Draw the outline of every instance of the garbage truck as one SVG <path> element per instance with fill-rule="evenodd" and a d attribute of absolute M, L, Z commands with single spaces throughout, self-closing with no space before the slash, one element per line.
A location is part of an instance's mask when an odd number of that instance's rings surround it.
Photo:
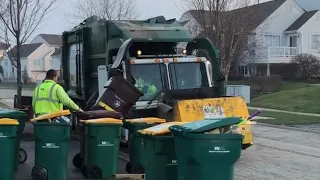
<path fill-rule="evenodd" d="M 218 118 L 235 116 L 245 118 L 249 117 L 248 111 L 245 101 L 239 97 L 229 97 L 225 96 L 224 78 L 220 73 L 218 50 L 208 38 L 194 38 L 179 22 L 174 19 L 167 20 L 162 16 L 151 18 L 146 20 L 124 21 L 107 20 L 93 16 L 86 19 L 72 30 L 63 32 L 63 41 L 60 72 L 63 86 L 69 95 L 82 109 L 86 110 L 93 106 L 105 91 L 105 84 L 112 77 L 120 74 L 128 81 L 137 86 L 139 77 L 155 87 L 153 94 L 145 93 L 132 108 L 126 118 L 154 117 L 163 116 L 169 121 L 193 121 L 208 118 Z M 243 124 L 240 129 L 244 135 L 243 148 L 250 147 L 253 143 L 251 124 Z M 128 131 L 124 129 L 121 139 L 125 144 L 128 140 Z M 75 115 L 72 121 L 76 129 L 78 121 Z"/>
<path fill-rule="evenodd" d="M 92 15 L 70 31 L 63 32 L 63 40 L 61 70 L 63 85 L 69 96 L 83 108 L 92 106 L 103 93 L 105 84 L 114 74 L 120 74 L 132 84 L 137 84 L 137 78 L 145 79 L 156 87 L 156 92 L 152 95 L 145 93 L 137 102 L 130 113 L 130 118 L 141 117 L 150 117 L 157 116 L 159 102 L 172 107 L 176 118 L 171 120 L 189 121 L 222 116 L 241 116 L 246 119 L 249 115 L 245 102 L 238 98 L 223 99 L 225 92 L 224 79 L 220 73 L 218 50 L 207 38 L 195 38 L 175 19 L 166 20 L 163 16 L 156 17 L 141 21 L 118 21 L 102 19 Z M 197 101 L 195 108 L 200 110 L 200 116 L 189 119 L 190 115 L 182 116 L 188 113 L 183 105 Z M 243 143 L 246 148 L 254 144 L 250 125 L 244 125 L 243 131 L 246 137 Z M 121 140 L 126 143 L 129 137 L 125 129 Z M 232 108 L 226 106 L 239 106 Z M 229 112 L 220 113 L 224 110 Z M 177 112 L 180 113 L 178 120 Z M 184 111 L 181 115 L 182 107 Z M 74 124 L 78 123 L 75 119 Z"/>

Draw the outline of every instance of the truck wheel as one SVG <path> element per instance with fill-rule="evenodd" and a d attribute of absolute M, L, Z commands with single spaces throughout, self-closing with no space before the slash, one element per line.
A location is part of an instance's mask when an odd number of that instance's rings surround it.
<path fill-rule="evenodd" d="M 41 168 L 37 167 L 33 167 L 32 172 L 32 179 L 35 180 L 46 180 L 48 175 L 47 170 L 45 168 L 39 167 Z"/>

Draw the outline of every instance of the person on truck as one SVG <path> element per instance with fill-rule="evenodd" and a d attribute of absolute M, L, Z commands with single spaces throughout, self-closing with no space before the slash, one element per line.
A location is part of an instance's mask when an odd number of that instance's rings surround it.
<path fill-rule="evenodd" d="M 63 105 L 67 106 L 70 109 L 75 111 L 79 111 L 83 112 L 81 108 L 76 104 L 72 101 L 63 88 L 63 87 L 58 84 L 57 83 L 57 74 L 56 70 L 52 69 L 51 69 L 47 71 L 45 79 L 42 84 L 38 85 L 35 89 L 33 93 L 32 106 L 36 117 L 42 115 L 59 111 L 63 110 Z"/>
<path fill-rule="evenodd" d="M 136 87 L 144 93 L 148 95 L 148 96 L 152 96 L 156 94 L 157 92 L 157 87 L 152 83 L 150 82 L 152 82 L 150 78 L 151 77 L 141 75 L 137 75 L 135 79 L 136 83 L 135 82 L 135 87 Z"/>

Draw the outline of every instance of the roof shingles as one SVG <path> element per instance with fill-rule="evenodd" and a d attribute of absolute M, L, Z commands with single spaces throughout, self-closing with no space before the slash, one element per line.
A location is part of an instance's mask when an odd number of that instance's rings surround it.
<path fill-rule="evenodd" d="M 53 52 L 52 56 L 57 56 L 61 55 L 62 51 L 62 50 L 61 46 L 60 48 L 56 48 L 54 54 Z"/>
<path fill-rule="evenodd" d="M 307 12 L 302 15 L 290 26 L 285 30 L 287 31 L 292 31 L 300 29 L 303 25 L 311 19 L 318 11 L 319 10 L 317 10 L 313 11 Z"/>
<path fill-rule="evenodd" d="M 245 13 L 247 18 L 246 21 L 248 21 L 253 22 L 249 25 L 252 26 L 248 29 L 254 30 L 255 29 L 261 24 L 285 2 L 287 0 L 272 0 L 274 1 L 270 1 L 263 3 L 253 5 L 242 8 L 236 9 L 230 11 L 226 11 L 225 14 L 226 19 L 230 19 L 234 17 L 242 17 Z M 190 13 L 198 22 L 202 22 L 203 16 L 205 16 L 206 21 L 212 19 L 211 17 L 214 12 L 206 11 L 195 10 L 191 10 L 187 12 Z"/>
<path fill-rule="evenodd" d="M 44 43 L 36 43 L 34 44 L 25 44 L 21 45 L 20 50 L 20 57 L 27 57 L 31 54 L 43 44 Z M 17 46 L 15 46 L 15 47 L 11 49 L 8 53 L 8 56 L 14 58 L 16 57 L 17 50 Z"/>
<path fill-rule="evenodd" d="M 53 34 L 39 34 L 39 36 L 40 36 L 50 45 L 58 46 L 62 46 L 62 37 L 61 35 Z"/>

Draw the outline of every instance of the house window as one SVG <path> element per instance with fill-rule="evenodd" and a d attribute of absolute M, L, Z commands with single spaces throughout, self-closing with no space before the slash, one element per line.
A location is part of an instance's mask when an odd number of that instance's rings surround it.
<path fill-rule="evenodd" d="M 42 59 L 35 59 L 34 58 L 33 63 L 34 68 L 40 68 Z"/>
<path fill-rule="evenodd" d="M 248 73 L 248 66 L 238 66 L 238 74 L 245 75 L 249 74 Z"/>
<path fill-rule="evenodd" d="M 5 61 L 4 63 L 4 67 L 5 65 L 7 68 L 8 64 L 8 61 Z"/>
<path fill-rule="evenodd" d="M 320 35 L 311 35 L 311 50 L 320 50 Z"/>
<path fill-rule="evenodd" d="M 317 16 L 317 20 L 320 21 L 320 13 L 318 12 Z"/>
<path fill-rule="evenodd" d="M 270 47 L 274 46 L 272 47 L 279 47 L 281 44 L 281 36 L 279 35 L 265 35 L 265 42 L 266 46 Z"/>

